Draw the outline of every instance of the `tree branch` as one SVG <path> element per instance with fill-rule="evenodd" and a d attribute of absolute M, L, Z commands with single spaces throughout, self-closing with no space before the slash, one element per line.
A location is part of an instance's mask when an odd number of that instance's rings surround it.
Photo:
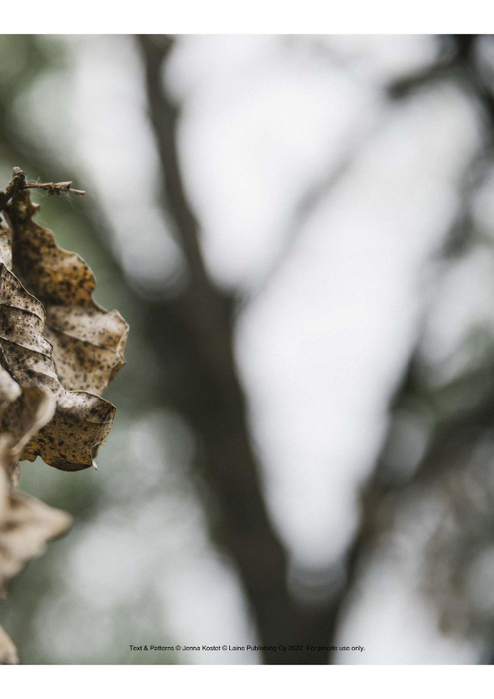
<path fill-rule="evenodd" d="M 173 371 L 173 378 L 168 377 L 167 392 L 176 408 L 182 413 L 201 440 L 204 454 L 203 470 L 220 508 L 221 523 L 215 536 L 228 552 L 238 567 L 262 643 L 268 645 L 303 646 L 303 651 L 265 654 L 265 661 L 272 663 L 322 663 L 327 659 L 320 652 L 304 650 L 306 645 L 316 646 L 325 645 L 332 632 L 334 620 L 331 607 L 308 609 L 292 600 L 288 587 L 288 564 L 287 555 L 272 527 L 261 492 L 259 466 L 247 426 L 245 399 L 238 375 L 233 349 L 233 297 L 217 288 L 209 278 L 203 261 L 198 238 L 198 223 L 188 203 L 182 178 L 177 150 L 177 127 L 181 112 L 164 91 L 161 77 L 164 62 L 170 54 L 173 38 L 142 36 L 136 38 L 144 63 L 150 115 L 163 170 L 166 213 L 174 220 L 177 236 L 189 267 L 188 285 L 178 299 L 158 303 L 153 310 L 154 322 L 148 324 L 151 342 L 164 352 Z"/>
<path fill-rule="evenodd" d="M 3 210 L 10 200 L 20 191 L 26 189 L 42 189 L 47 191 L 48 195 L 59 195 L 62 193 L 69 193 L 79 195 L 85 195 L 84 191 L 72 188 L 72 181 L 62 182 L 56 183 L 52 182 L 48 183 L 41 183 L 27 182 L 26 176 L 23 170 L 18 167 L 14 167 L 11 180 L 7 186 L 5 191 L 0 191 L 0 210 Z"/>

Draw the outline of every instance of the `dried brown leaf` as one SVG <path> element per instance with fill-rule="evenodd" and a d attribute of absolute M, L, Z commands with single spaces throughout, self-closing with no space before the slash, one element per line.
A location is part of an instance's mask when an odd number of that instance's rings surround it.
<path fill-rule="evenodd" d="M 0 224 L 0 260 L 10 271 L 12 268 L 12 253 L 10 239 L 8 233 L 8 229 Z"/>
<path fill-rule="evenodd" d="M 19 461 L 26 445 L 37 432 L 52 419 L 56 406 L 56 400 L 52 394 L 34 386 L 21 388 L 1 366 L 0 369 L 0 434 L 6 436 L 8 448 L 7 471 L 12 487 L 17 487 L 20 476 L 20 468 Z"/>
<path fill-rule="evenodd" d="M 0 420 L 2 420 L 7 409 L 21 394 L 21 389 L 19 385 L 4 368 L 0 366 Z"/>
<path fill-rule="evenodd" d="M 2 211 L 8 215 L 9 229 L 0 224 L 0 597 L 6 597 L 8 582 L 20 572 L 31 559 L 44 551 L 47 542 L 65 532 L 71 524 L 71 517 L 66 513 L 52 508 L 30 496 L 12 491 L 17 485 L 20 459 L 34 460 L 39 454 L 48 464 L 66 470 L 77 470 L 91 465 L 98 446 L 104 441 L 112 425 L 115 407 L 99 395 L 124 363 L 123 352 L 129 327 L 117 311 L 107 312 L 95 303 L 92 296 L 95 286 L 95 277 L 81 258 L 58 247 L 51 232 L 34 223 L 32 217 L 38 207 L 31 204 L 24 173 L 14 167 L 13 178 L 5 193 L 0 193 Z M 19 662 L 16 648 L 4 630 L 0 627 L 0 664 Z"/>
<path fill-rule="evenodd" d="M 64 404 L 59 403 L 53 419 L 33 437 L 22 453 L 21 458 L 32 461 L 39 455 L 48 464 L 62 470 L 73 471 L 84 469 L 94 464 L 94 459 L 98 448 L 106 439 L 110 431 L 114 419 L 115 407 L 109 402 L 89 393 L 77 392 L 70 392 Z"/>
<path fill-rule="evenodd" d="M 13 459 L 19 460 L 24 449 L 34 435 L 53 418 L 56 407 L 56 401 L 53 395 L 35 386 L 30 387 L 22 387 L 20 395 L 11 404 L 8 411 L 0 417 L 0 429 L 11 437 L 11 450 Z"/>
<path fill-rule="evenodd" d="M 53 346 L 53 356 L 60 381 L 66 389 L 90 391 L 99 394 L 105 389 L 116 373 L 125 363 L 123 354 L 129 326 L 117 311 L 107 312 L 94 302 L 92 295 L 96 286 L 94 275 L 86 264 L 77 254 L 66 251 L 57 246 L 52 232 L 36 224 L 32 218 L 39 207 L 31 203 L 29 192 L 25 191 L 18 194 L 9 206 L 7 211 L 12 234 L 14 271 L 28 291 L 41 301 L 46 310 L 45 336 Z"/>
<path fill-rule="evenodd" d="M 106 312 L 93 301 L 92 294 L 95 287 L 94 275 L 78 255 L 61 250 L 56 244 L 52 233 L 34 223 L 31 218 L 37 209 L 30 201 L 29 192 L 20 192 L 7 208 L 13 244 L 13 272 L 8 269 L 9 259 L 5 230 L 0 233 L 0 363 L 24 391 L 36 389 L 52 396 L 57 403 L 53 419 L 35 434 L 31 431 L 29 443 L 23 444 L 22 459 L 34 460 L 39 454 L 47 464 L 66 470 L 78 470 L 91 466 L 98 447 L 107 438 L 116 408 L 98 395 L 124 363 L 123 353 L 128 327 L 118 312 Z M 8 390 L 16 392 L 11 384 Z"/>

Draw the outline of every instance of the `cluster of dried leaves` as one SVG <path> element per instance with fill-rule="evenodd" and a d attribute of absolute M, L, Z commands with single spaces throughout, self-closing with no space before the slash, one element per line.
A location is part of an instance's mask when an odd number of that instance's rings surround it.
<path fill-rule="evenodd" d="M 0 208 L 6 220 L 0 227 L 0 597 L 5 598 L 7 583 L 23 569 L 29 560 L 44 550 L 46 542 L 59 536 L 69 528 L 72 520 L 68 514 L 48 506 L 33 497 L 15 491 L 20 477 L 20 460 L 34 461 L 38 455 L 47 464 L 66 471 L 75 471 L 91 466 L 99 445 L 105 441 L 113 422 L 115 407 L 101 397 L 101 393 L 124 363 L 123 352 L 129 327 L 117 311 L 106 312 L 93 301 L 95 278 L 80 256 L 58 248 L 52 232 L 36 224 L 32 217 L 40 207 L 31 202 L 28 184 L 22 171 L 16 168 L 11 182 L 5 192 L 0 192 Z M 0 626 L 0 663 L 18 663 L 18 654 L 10 638 Z M 49 194 L 59 193 L 56 183 L 46 187 Z M 66 192 L 68 183 L 61 183 Z"/>

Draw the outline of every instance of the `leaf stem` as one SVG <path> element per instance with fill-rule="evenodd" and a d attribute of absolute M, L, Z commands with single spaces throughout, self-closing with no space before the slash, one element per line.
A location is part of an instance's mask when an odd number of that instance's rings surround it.
<path fill-rule="evenodd" d="M 50 197 L 55 194 L 59 196 L 62 192 L 78 195 L 84 195 L 85 191 L 72 188 L 72 181 L 60 182 L 56 183 L 52 182 L 45 183 L 27 182 L 26 176 L 23 170 L 18 167 L 14 167 L 12 173 L 12 178 L 4 191 L 0 191 L 0 210 L 4 209 L 8 203 L 19 191 L 27 189 L 44 189 Z"/>
<path fill-rule="evenodd" d="M 48 195 L 59 195 L 63 192 L 67 192 L 73 194 L 79 195 L 83 195 L 86 193 L 84 190 L 72 189 L 72 181 L 67 182 L 51 183 L 42 183 L 26 182 L 23 187 L 23 189 L 43 189 L 47 191 Z"/>

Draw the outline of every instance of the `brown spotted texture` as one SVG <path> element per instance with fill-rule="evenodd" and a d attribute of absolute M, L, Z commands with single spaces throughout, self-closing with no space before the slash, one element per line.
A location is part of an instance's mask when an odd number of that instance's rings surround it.
<path fill-rule="evenodd" d="M 116 310 L 107 312 L 95 303 L 92 297 L 96 284 L 94 276 L 83 260 L 76 254 L 63 250 L 57 246 L 52 232 L 36 224 L 32 218 L 38 207 L 31 203 L 29 191 L 19 193 L 10 205 L 7 212 L 12 233 L 13 270 L 27 290 L 43 303 L 46 313 L 45 336 L 53 346 L 53 356 L 59 378 L 64 387 L 69 390 L 84 390 L 99 394 L 105 389 L 116 373 L 125 363 L 123 353 L 128 331 L 127 324 Z"/>
<path fill-rule="evenodd" d="M 0 224 L 0 262 L 3 262 L 6 267 L 10 270 L 12 269 L 12 252 L 9 234 L 9 230 L 4 226 Z"/>
<path fill-rule="evenodd" d="M 8 445 L 10 452 L 10 462 L 11 466 L 8 474 L 12 486 L 17 487 L 20 476 L 20 466 L 19 462 L 26 447 L 35 434 L 54 417 L 56 406 L 56 401 L 53 395 L 35 386 L 21 388 L 16 384 L 19 394 L 8 402 L 4 401 L 0 406 L 0 433 L 8 439 Z M 1 369 L 0 380 L 6 371 Z"/>
<path fill-rule="evenodd" d="M 31 204 L 29 191 L 21 191 L 6 208 L 9 228 L 0 230 L 0 366 L 6 374 L 3 378 L 13 397 L 17 399 L 15 420 L 19 418 L 30 395 L 33 402 L 47 396 L 54 412 L 51 419 L 40 422 L 22 443 L 21 459 L 33 460 L 39 455 L 47 464 L 63 470 L 78 470 L 91 466 L 99 445 L 104 442 L 111 428 L 116 407 L 99 396 L 125 361 L 123 353 L 129 327 L 117 311 L 107 312 L 95 303 L 92 296 L 95 286 L 95 277 L 81 258 L 58 247 L 51 232 L 33 222 L 32 217 L 39 207 Z M 0 416 L 0 430 L 12 432 L 14 416 L 8 426 Z M 0 372 L 0 406 L 7 393 L 2 393 L 2 376 Z M 33 390 L 40 392 L 35 400 Z M 49 408 L 45 398 L 44 411 Z"/>

